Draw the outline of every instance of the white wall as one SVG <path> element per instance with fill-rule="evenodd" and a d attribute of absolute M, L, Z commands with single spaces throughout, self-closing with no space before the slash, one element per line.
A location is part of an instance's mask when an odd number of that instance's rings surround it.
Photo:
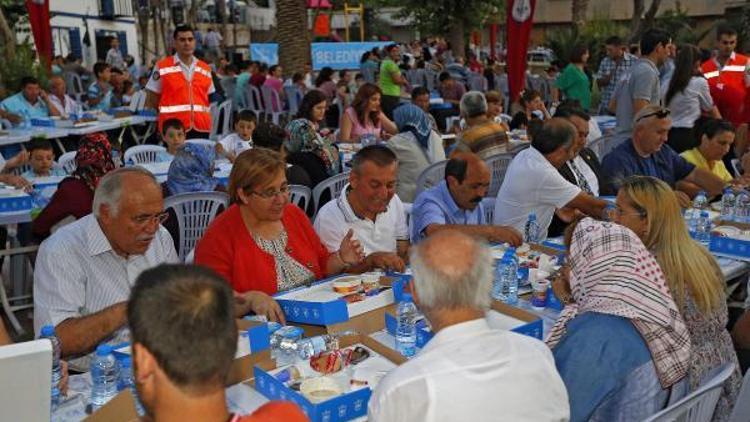
<path fill-rule="evenodd" d="M 103 19 L 99 17 L 100 9 L 99 0 L 50 0 L 51 27 L 73 28 L 78 27 L 83 41 L 86 29 L 82 16 L 87 16 L 89 35 L 92 45 L 88 49 L 83 44 L 83 59 L 85 65 L 92 66 L 96 60 L 96 50 L 95 35 L 97 30 L 122 31 L 126 32 L 128 54 L 132 55 L 135 59 L 136 63 L 140 63 L 137 30 L 135 16 L 119 16 L 113 19 Z M 67 53 L 67 46 L 60 44 L 60 39 L 53 40 L 57 52 Z M 53 39 L 55 33 L 53 28 Z"/>

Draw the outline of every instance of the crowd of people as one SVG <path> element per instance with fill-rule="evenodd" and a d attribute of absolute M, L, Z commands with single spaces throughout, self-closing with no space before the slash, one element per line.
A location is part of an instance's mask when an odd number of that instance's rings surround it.
<path fill-rule="evenodd" d="M 656 28 L 644 33 L 636 56 L 615 36 L 606 40 L 606 53 L 596 73 L 588 71 L 589 50 L 578 46 L 545 94 L 530 86 L 510 105 L 501 64 L 469 54 L 464 62 L 441 40 L 392 45 L 364 53 L 358 71 L 307 68 L 284 81 L 282 67 L 258 62 L 223 63 L 218 45 L 210 47 L 213 65 L 195 57 L 196 41 L 193 29 L 183 26 L 174 31 L 175 54 L 155 62 L 150 74 L 131 72 L 114 39 L 105 62 L 95 64 L 82 105 L 66 94 L 65 61 L 57 65 L 62 76 L 51 77 L 48 95 L 33 78 L 24 79 L 22 91 L 0 102 L 0 116 L 14 124 L 36 116 L 66 116 L 85 109 L 109 110 L 134 94 L 117 86 L 139 86 L 158 115 L 158 141 L 167 147 L 155 160 L 170 163 L 166 181 L 160 184 L 143 166 L 118 166 L 107 133 L 89 134 L 78 141 L 75 171 L 68 175 L 55 166 L 52 144 L 38 140 L 4 162 L 0 181 L 23 186 L 36 177 L 66 175 L 49 203 L 30 225 L 39 246 L 34 273 L 34 328 L 53 325 L 72 369 L 87 370 L 87 357 L 99 343 L 132 342 L 139 397 L 151 416 L 169 413 L 202 420 L 303 420 L 305 416 L 292 404 L 272 403 L 250 417 L 231 419 L 225 405 L 224 385 L 238 340 L 233 318 L 253 314 L 285 324 L 285 314 L 273 296 L 334 274 L 412 270 L 414 300 L 437 334 L 417 356 L 388 374 L 375 389 L 367 410 L 371 420 L 490 420 L 501 414 L 511 420 L 643 420 L 699 387 L 707 375 L 726 363 L 736 368 L 723 386 L 713 421 L 729 420 L 743 378 L 739 359 L 750 347 L 750 310 L 741 316 L 730 334 L 725 280 L 714 256 L 690 237 L 682 212 L 700 191 L 715 200 L 727 189 L 747 186 L 747 125 L 750 120 L 750 60 L 736 51 L 737 32 L 724 26 L 717 30 L 717 50 L 708 57 L 693 45 L 674 46 L 670 34 Z M 541 229 L 541 240 L 563 235 L 567 259 L 552 288 L 565 307 L 544 342 L 489 327 L 486 321 L 494 268 L 488 243 L 523 244 L 524 225 L 533 214 Z M 164 198 L 187 192 L 227 192 L 230 204 L 213 219 L 194 249 L 194 265 L 182 265 L 176 251 L 180 234 L 174 211 L 164 209 Z M 210 146 L 189 140 L 206 137 L 212 117 L 207 108 L 219 95 L 234 101 L 233 132 Z M 345 172 L 347 185 L 319 203 L 299 207 L 290 202 L 291 185 L 315 186 Z M 284 124 L 274 124 L 248 107 L 247 86 L 274 89 L 276 106 L 293 114 Z M 492 193 L 492 159 L 500 155 L 511 158 L 501 183 Z M 433 187 L 419 186 L 419 175 L 441 161 L 445 172 Z M 226 186 L 214 177 L 215 162 L 223 158 L 233 164 Z M 594 114 L 615 117 L 617 127 L 603 139 Z M 524 129 L 528 141 L 521 150 L 511 147 L 511 134 Z M 592 102 L 593 83 L 601 89 L 601 104 Z M 30 170 L 17 177 L 9 172 L 28 162 Z M 607 142 L 606 155 L 591 147 L 593 142 Z M 341 151 L 359 143 L 350 161 Z M 453 128 L 445 119 L 455 115 L 458 122 Z"/>

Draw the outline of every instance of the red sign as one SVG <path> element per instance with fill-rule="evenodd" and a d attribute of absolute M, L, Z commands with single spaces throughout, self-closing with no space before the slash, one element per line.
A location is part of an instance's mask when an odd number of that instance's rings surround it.
<path fill-rule="evenodd" d="M 506 57 L 510 97 L 510 101 L 516 101 L 525 87 L 525 77 L 527 58 L 526 58 L 531 30 L 533 25 L 533 17 L 535 6 L 535 0 L 508 0 L 507 5 L 507 59 Z"/>

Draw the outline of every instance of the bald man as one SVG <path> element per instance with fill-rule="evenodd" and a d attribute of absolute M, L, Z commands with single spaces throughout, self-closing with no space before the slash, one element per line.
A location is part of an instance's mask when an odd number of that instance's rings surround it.
<path fill-rule="evenodd" d="M 523 242 L 520 232 L 512 228 L 501 226 L 492 226 L 490 221 L 486 221 L 484 208 L 482 202 L 490 186 L 491 174 L 487 165 L 478 155 L 471 153 L 463 152 L 454 154 L 447 164 L 445 170 L 445 179 L 436 186 L 419 194 L 412 207 L 412 223 L 411 242 L 415 243 L 438 231 L 450 228 L 473 236 L 477 236 L 492 242 L 506 242 L 516 246 Z"/>
<path fill-rule="evenodd" d="M 49 99 L 51 104 L 56 110 L 60 116 L 66 119 L 72 114 L 77 113 L 78 107 L 78 103 L 66 94 L 66 82 L 61 76 L 52 76 L 49 81 L 49 88 L 50 92 Z"/>
<path fill-rule="evenodd" d="M 390 422 L 424 420 L 434 421 L 487 420 L 560 421 L 569 419 L 568 397 L 563 383 L 556 370 L 551 352 L 541 341 L 506 330 L 493 329 L 484 317 L 490 306 L 490 293 L 492 281 L 492 256 L 489 249 L 468 235 L 455 230 L 440 230 L 412 250 L 411 263 L 414 274 L 414 301 L 432 325 L 435 335 L 417 355 L 388 374 L 378 385 L 369 403 L 368 420 L 375 422 L 386 421 Z"/>
<path fill-rule="evenodd" d="M 554 214 L 567 224 L 580 214 L 601 218 L 608 203 L 603 200 L 597 199 L 563 177 L 557 170 L 576 156 L 578 149 L 575 142 L 578 135 L 575 126 L 565 119 L 559 118 L 549 119 L 534 137 L 530 147 L 517 154 L 509 166 L 495 202 L 494 224 L 505 224 L 522 231 L 530 214 L 534 213 L 541 230 L 542 237 L 545 239 Z"/>

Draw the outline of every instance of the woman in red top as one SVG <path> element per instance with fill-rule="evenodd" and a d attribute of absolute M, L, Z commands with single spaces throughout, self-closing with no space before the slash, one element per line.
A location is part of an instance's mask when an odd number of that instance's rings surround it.
<path fill-rule="evenodd" d="M 33 221 L 32 228 L 34 234 L 40 241 L 49 236 L 52 227 L 69 217 L 78 219 L 91 213 L 94 193 L 100 179 L 115 167 L 111 154 L 111 145 L 105 133 L 99 132 L 87 135 L 80 140 L 75 159 L 76 163 L 76 169 L 71 176 L 62 180 L 49 203 Z"/>
<path fill-rule="evenodd" d="M 284 322 L 283 314 L 279 306 L 271 296 L 279 291 L 285 291 L 327 276 L 338 273 L 363 260 L 363 250 L 358 241 L 352 239 L 351 230 L 342 242 L 339 251 L 331 253 L 322 244 L 305 213 L 295 205 L 289 203 L 289 189 L 285 175 L 286 163 L 278 152 L 260 148 L 246 151 L 237 157 L 230 175 L 229 189 L 232 205 L 214 220 L 196 246 L 195 263 L 211 268 L 225 278 L 254 313 L 267 316 L 270 320 Z"/>

